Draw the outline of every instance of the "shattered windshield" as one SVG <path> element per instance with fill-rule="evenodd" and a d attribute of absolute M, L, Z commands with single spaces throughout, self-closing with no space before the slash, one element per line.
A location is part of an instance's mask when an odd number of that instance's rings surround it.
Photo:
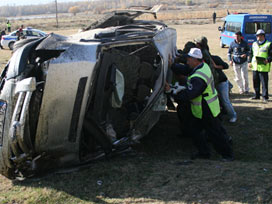
<path fill-rule="evenodd" d="M 156 18 L 156 14 L 159 10 L 161 7 L 161 5 L 157 5 L 153 7 L 140 7 L 142 9 L 137 9 L 138 7 L 134 7 L 128 10 L 121 10 L 110 12 L 112 13 L 107 13 L 105 16 L 93 23 L 84 30 L 88 30 L 98 28 L 104 28 L 114 26 L 120 26 L 130 24 L 132 24 L 134 19 L 138 17 L 143 14 L 148 13 L 154 15 L 154 18 Z"/>

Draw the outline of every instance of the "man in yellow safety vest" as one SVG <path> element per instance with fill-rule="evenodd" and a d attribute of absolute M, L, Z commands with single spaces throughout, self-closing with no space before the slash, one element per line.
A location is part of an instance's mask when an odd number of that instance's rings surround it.
<path fill-rule="evenodd" d="M 260 82 L 262 85 L 262 94 L 263 100 L 264 102 L 268 102 L 268 73 L 270 70 L 270 64 L 272 60 L 272 43 L 265 39 L 265 34 L 264 30 L 260 29 L 256 32 L 256 35 L 257 41 L 253 43 L 250 54 L 250 58 L 249 59 L 250 63 L 248 64 L 249 68 L 252 68 L 253 74 L 253 85 L 255 92 L 255 96 L 252 98 L 253 100 L 260 99 Z"/>
<path fill-rule="evenodd" d="M 198 150 L 198 152 L 192 155 L 191 159 L 206 159 L 210 158 L 210 151 L 207 142 L 206 136 L 208 136 L 217 152 L 222 155 L 223 159 L 229 161 L 233 160 L 233 154 L 230 142 L 230 138 L 227 134 L 218 117 L 220 110 L 219 102 L 216 89 L 215 90 L 213 76 L 209 66 L 203 62 L 203 56 L 201 50 L 197 48 L 191 48 L 187 56 L 187 63 L 190 67 L 191 71 L 188 77 L 187 82 L 186 89 L 181 91 L 176 94 L 171 94 L 177 103 L 183 103 L 190 102 L 191 115 L 186 117 L 191 120 L 190 125 L 188 128 L 188 133 L 190 137 L 192 137 L 194 143 Z M 165 89 L 169 93 L 170 87 L 167 83 Z M 203 134 L 203 130 L 205 130 L 205 134 Z"/>

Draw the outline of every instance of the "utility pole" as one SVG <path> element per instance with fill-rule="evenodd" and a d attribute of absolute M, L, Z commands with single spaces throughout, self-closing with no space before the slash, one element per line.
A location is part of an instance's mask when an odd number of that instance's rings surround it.
<path fill-rule="evenodd" d="M 58 29 L 58 11 L 57 4 L 57 0 L 55 0 L 56 14 L 56 26 Z"/>

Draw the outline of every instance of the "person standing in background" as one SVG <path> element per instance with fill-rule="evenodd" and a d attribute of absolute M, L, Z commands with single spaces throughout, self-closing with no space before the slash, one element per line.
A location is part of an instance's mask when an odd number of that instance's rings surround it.
<path fill-rule="evenodd" d="M 9 34 L 11 31 L 11 24 L 8 19 L 7 23 L 7 27 Z"/>
<path fill-rule="evenodd" d="M 260 83 L 262 83 L 262 94 L 263 100 L 264 102 L 268 102 L 269 95 L 268 94 L 268 73 L 270 70 L 270 64 L 272 60 L 272 43 L 267 40 L 266 39 L 264 30 L 260 29 L 256 32 L 256 36 L 257 40 L 253 43 L 252 48 L 250 52 L 250 56 L 249 60 L 250 62 L 248 65 L 249 68 L 252 68 L 253 74 L 253 85 L 255 92 L 255 96 L 252 98 L 253 100 L 260 99 Z"/>
<path fill-rule="evenodd" d="M 6 28 L 2 30 L 1 31 L 0 36 L 0 40 L 1 42 L 2 37 L 2 36 L 6 35 L 6 31 L 5 33 L 6 29 Z M 2 50 L 3 48 L 1 44 L 0 42 L 0 47 Z"/>
<path fill-rule="evenodd" d="M 234 71 L 235 75 L 235 80 L 238 86 L 240 95 L 241 94 L 248 94 L 249 92 L 248 71 L 248 65 L 247 58 L 249 54 L 250 49 L 247 42 L 245 42 L 242 38 L 242 33 L 239 31 L 235 33 L 235 39 L 230 45 L 228 52 L 228 58 L 230 66 L 233 66 Z"/>
<path fill-rule="evenodd" d="M 216 22 L 216 12 L 214 12 L 212 16 L 213 20 L 214 25 Z"/>

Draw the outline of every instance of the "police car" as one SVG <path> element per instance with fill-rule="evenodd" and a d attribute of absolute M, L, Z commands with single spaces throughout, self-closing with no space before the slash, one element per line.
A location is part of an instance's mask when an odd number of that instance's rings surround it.
<path fill-rule="evenodd" d="M 16 42 L 17 38 L 16 33 L 18 30 L 16 30 L 11 33 L 7 35 L 2 36 L 1 41 L 1 45 L 5 48 L 10 48 L 8 49 L 12 50 L 15 42 Z M 38 38 L 44 37 L 48 35 L 45 32 L 35 29 L 29 27 L 24 29 L 23 30 L 23 35 L 25 39 Z"/>

